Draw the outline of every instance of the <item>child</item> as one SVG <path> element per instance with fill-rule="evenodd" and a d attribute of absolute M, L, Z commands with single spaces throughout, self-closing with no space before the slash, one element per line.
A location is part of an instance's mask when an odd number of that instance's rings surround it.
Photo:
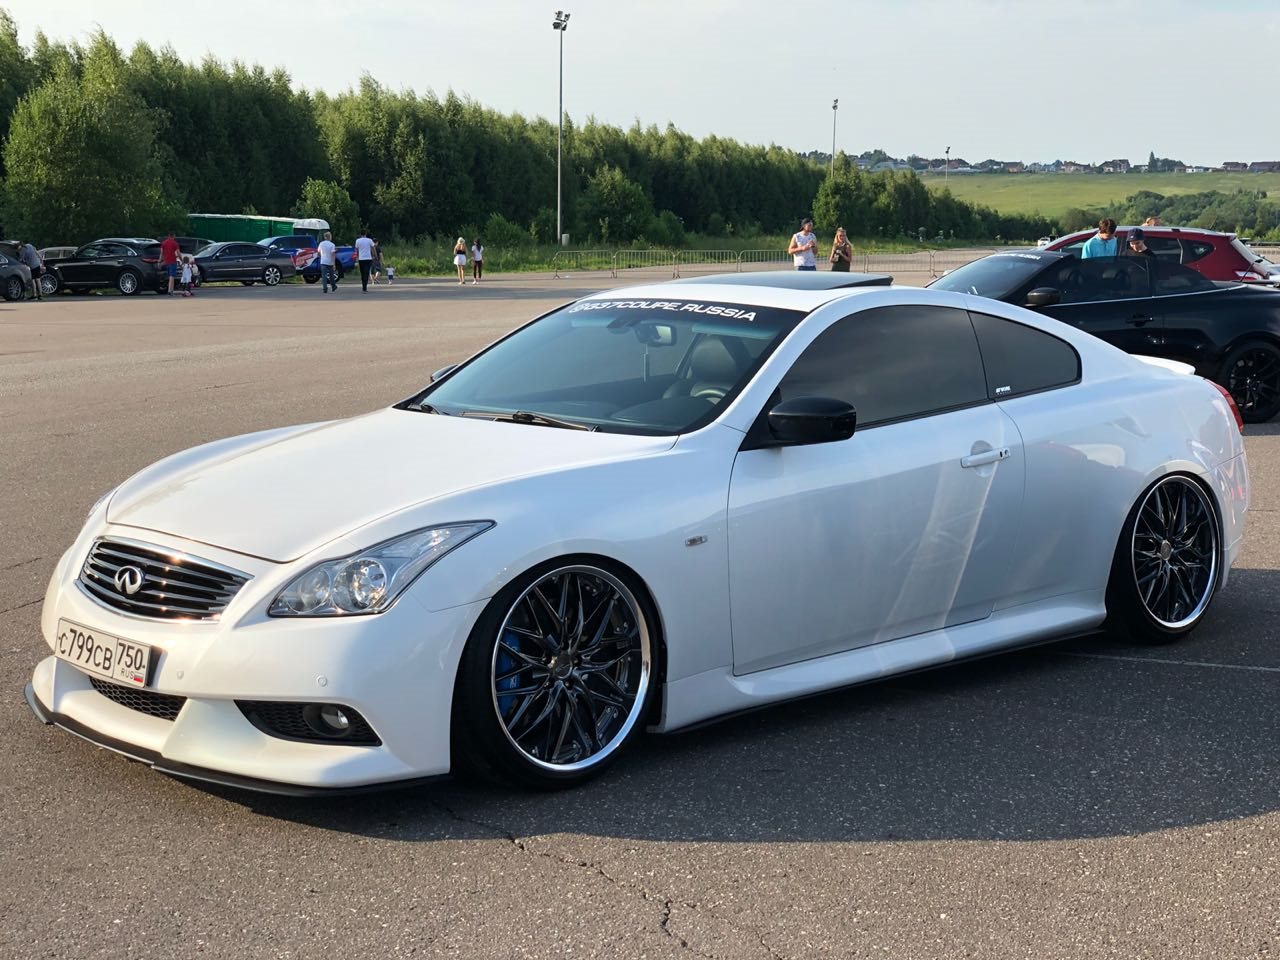
<path fill-rule="evenodd" d="M 386 267 L 386 276 L 388 284 L 392 284 L 394 280 L 395 274 L 394 267 L 389 264 Z"/>
<path fill-rule="evenodd" d="M 183 259 L 180 281 L 183 289 L 183 297 L 195 296 L 194 271 L 194 267 L 192 257 L 187 254 Z"/>

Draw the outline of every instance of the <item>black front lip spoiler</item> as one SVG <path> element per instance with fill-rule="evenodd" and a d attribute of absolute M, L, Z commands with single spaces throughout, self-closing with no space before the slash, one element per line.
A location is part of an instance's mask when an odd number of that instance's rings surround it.
<path fill-rule="evenodd" d="M 95 745 L 148 765 L 158 772 L 181 779 L 288 797 L 335 797 L 364 794 L 419 786 L 448 779 L 448 775 L 431 776 L 344 787 L 313 787 L 242 776 L 167 760 L 157 753 L 104 735 L 67 716 L 50 711 L 34 693 L 33 685 L 29 681 L 24 688 L 25 699 L 32 712 L 42 723 L 59 727 Z"/>

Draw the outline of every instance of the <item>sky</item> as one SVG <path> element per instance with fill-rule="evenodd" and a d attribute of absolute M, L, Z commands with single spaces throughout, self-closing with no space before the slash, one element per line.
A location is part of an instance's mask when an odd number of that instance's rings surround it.
<path fill-rule="evenodd" d="M 1280 129 L 1274 83 L 1280 48 L 1280 3 L 1275 0 L 1064 0 L 900 0 L 782 3 L 760 0 L 563 0 L 572 17 L 563 38 L 551 26 L 556 6 L 523 0 L 359 0 L 304 0 L 300 3 L 224 0 L 212 5 L 129 0 L 0 0 L 18 24 L 20 40 L 29 47 L 38 30 L 55 39 L 85 41 L 98 26 L 126 50 L 140 40 L 157 47 L 170 46 L 185 60 L 234 59 L 285 69 L 299 86 L 336 93 L 355 85 L 366 71 L 386 87 L 442 95 L 451 90 L 499 112 L 556 117 L 560 40 L 564 39 L 564 110 L 576 124 L 591 119 L 622 127 L 672 124 L 695 137 L 718 136 L 803 151 L 832 149 L 833 119 L 836 149 L 856 154 L 879 146 L 893 155 L 953 156 L 975 163 L 984 159 L 1099 162 L 1117 157 L 1145 163 L 1149 152 L 1195 164 L 1280 159 Z"/>

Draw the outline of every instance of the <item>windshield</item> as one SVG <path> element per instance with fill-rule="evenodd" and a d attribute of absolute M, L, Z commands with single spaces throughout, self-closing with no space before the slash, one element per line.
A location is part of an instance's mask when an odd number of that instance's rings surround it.
<path fill-rule="evenodd" d="M 585 300 L 566 306 L 520 329 L 427 389 L 408 406 L 447 415 L 485 416 L 544 426 L 556 426 L 538 417 L 567 421 L 608 432 L 656 434 L 682 433 L 708 423 L 749 380 L 777 344 L 803 318 L 803 312 L 743 304 L 681 299 L 677 300 Z"/>
<path fill-rule="evenodd" d="M 197 259 L 209 258 L 214 256 L 227 245 L 224 243 L 212 243 L 200 249 L 194 256 Z"/>
<path fill-rule="evenodd" d="M 995 299 L 1003 299 L 1028 281 L 1049 262 L 1039 255 L 1010 253 L 993 255 L 974 261 L 947 274 L 931 283 L 930 288 L 973 294 Z"/>
<path fill-rule="evenodd" d="M 1277 267 L 1276 265 L 1255 251 L 1246 243 L 1238 238 L 1234 238 L 1231 245 L 1254 266 L 1258 273 L 1265 275 Z"/>

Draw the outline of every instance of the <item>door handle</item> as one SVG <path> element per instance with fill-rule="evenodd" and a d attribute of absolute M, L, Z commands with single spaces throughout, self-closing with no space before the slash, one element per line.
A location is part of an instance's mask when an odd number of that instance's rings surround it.
<path fill-rule="evenodd" d="M 1135 314 L 1125 321 L 1128 324 L 1141 327 L 1155 318 L 1148 315 L 1139 314 Z"/>
<path fill-rule="evenodd" d="M 1009 458 L 1011 454 L 1010 448 L 999 448 L 968 455 L 961 458 L 960 463 L 963 468 L 972 468 L 986 465 Z"/>

